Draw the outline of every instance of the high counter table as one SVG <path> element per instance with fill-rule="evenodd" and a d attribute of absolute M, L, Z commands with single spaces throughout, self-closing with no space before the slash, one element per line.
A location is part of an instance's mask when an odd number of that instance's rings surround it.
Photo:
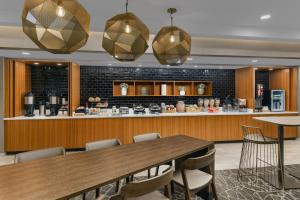
<path fill-rule="evenodd" d="M 281 183 L 281 188 L 286 189 L 295 189 L 300 188 L 300 184 L 290 177 L 285 175 L 284 156 L 284 126 L 295 127 L 300 126 L 300 116 L 287 116 L 283 117 L 256 117 L 253 119 L 277 125 L 278 127 L 278 137 L 279 143 L 278 150 L 279 160 L 278 160 L 280 171 L 279 169 L 278 178 L 280 185 Z M 298 178 L 300 178 L 300 171 L 291 171 L 288 173 Z M 300 155 L 300 151 L 299 149 L 299 153 Z M 277 187 L 279 186 L 274 185 Z"/>

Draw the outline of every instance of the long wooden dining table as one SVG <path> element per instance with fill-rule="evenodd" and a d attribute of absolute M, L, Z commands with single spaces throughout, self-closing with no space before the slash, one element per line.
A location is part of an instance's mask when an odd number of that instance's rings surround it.
<path fill-rule="evenodd" d="M 153 141 L 149 141 L 109 148 L 102 150 L 98 150 L 71 154 L 32 161 L 25 162 L 25 163 L 9 165 L 0 167 L 0 200 L 43 200 L 68 199 L 108 184 L 158 165 L 166 163 L 175 160 L 182 160 L 188 157 L 202 154 L 215 147 L 213 142 L 201 140 L 186 136 L 178 135 L 179 136 L 168 137 Z"/>

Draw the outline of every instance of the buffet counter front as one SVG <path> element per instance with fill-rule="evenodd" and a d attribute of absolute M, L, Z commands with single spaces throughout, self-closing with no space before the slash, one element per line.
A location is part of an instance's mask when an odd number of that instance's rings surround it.
<path fill-rule="evenodd" d="M 228 113 L 220 112 L 218 113 L 187 113 L 157 114 L 136 115 L 132 114 L 115 116 L 111 115 L 96 116 L 58 117 L 31 117 L 33 118 L 24 117 L 6 118 L 4 122 L 5 136 L 5 152 L 18 152 L 44 148 L 61 146 L 70 149 L 79 149 L 84 148 L 87 142 L 115 138 L 119 138 L 123 144 L 130 144 L 134 135 L 153 132 L 158 132 L 163 137 L 178 135 L 186 135 L 201 139 L 224 142 L 235 141 L 239 141 L 243 139 L 243 135 L 240 125 L 248 125 L 261 127 L 265 136 L 273 137 L 277 137 L 277 129 L 275 125 L 261 122 L 254 120 L 253 117 L 272 116 L 296 116 L 299 112 L 263 113 Z M 297 138 L 297 128 L 291 127 L 285 127 L 285 138 Z"/>

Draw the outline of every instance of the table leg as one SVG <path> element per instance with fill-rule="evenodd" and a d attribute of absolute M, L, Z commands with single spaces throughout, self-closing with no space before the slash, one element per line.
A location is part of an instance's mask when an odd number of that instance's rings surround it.
<path fill-rule="evenodd" d="M 279 184 L 281 185 L 281 189 L 296 189 L 300 188 L 300 183 L 294 178 L 286 174 L 285 174 L 284 155 L 284 126 L 280 125 L 278 125 L 278 138 L 279 142 L 278 149 L 278 162 L 279 166 L 278 175 Z"/>
<path fill-rule="evenodd" d="M 279 142 L 278 149 L 278 162 L 279 168 L 278 173 L 279 177 L 279 183 L 281 184 L 281 188 L 284 189 L 285 182 L 284 181 L 284 127 L 280 125 L 278 125 L 278 138 Z"/>

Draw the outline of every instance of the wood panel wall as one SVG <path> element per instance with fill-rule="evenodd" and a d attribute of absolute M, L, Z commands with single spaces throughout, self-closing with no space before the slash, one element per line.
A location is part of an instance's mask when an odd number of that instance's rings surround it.
<path fill-rule="evenodd" d="M 247 67 L 249 68 L 245 68 L 237 69 L 235 72 L 235 90 L 236 96 L 234 97 L 239 98 L 246 99 L 247 101 L 247 107 L 253 109 L 255 106 L 255 101 L 254 103 L 255 95 L 255 69 L 251 67 Z"/>
<path fill-rule="evenodd" d="M 14 67 L 13 61 L 9 59 L 5 59 L 4 63 L 4 75 L 5 73 L 4 80 L 4 115 L 6 118 L 13 117 L 14 115 L 14 108 L 13 104 L 14 100 L 14 92 L 13 94 L 14 88 L 13 90 L 14 86 L 13 81 L 14 80 L 13 75 Z"/>
<path fill-rule="evenodd" d="M 69 115 L 73 115 L 72 114 L 76 109 L 76 108 L 80 106 L 80 67 L 78 64 L 74 63 L 70 63 L 69 68 L 69 107 L 70 107 L 69 111 Z"/>
<path fill-rule="evenodd" d="M 298 111 L 298 105 L 297 107 L 298 101 L 298 79 L 298 67 L 293 67 L 295 68 L 290 68 L 290 99 L 289 110 L 292 111 Z"/>
<path fill-rule="evenodd" d="M 286 69 L 281 69 L 275 70 L 270 73 L 270 89 L 273 90 L 285 90 L 285 94 L 286 110 L 289 111 L 297 111 L 297 95 L 298 88 L 297 90 L 298 84 L 298 69 L 296 68 L 288 68 Z"/>
<path fill-rule="evenodd" d="M 265 135 L 271 137 L 277 137 L 277 126 L 271 124 L 252 120 L 256 116 L 276 116 L 274 115 L 266 115 L 261 114 L 257 115 L 243 115 L 221 116 L 204 116 L 182 117 L 148 117 L 126 118 L 83 119 L 33 120 L 11 120 L 5 121 L 5 152 L 25 151 L 44 148 L 60 146 L 67 148 L 84 148 L 87 142 L 114 138 L 118 138 L 125 144 L 131 143 L 134 135 L 152 132 L 158 132 L 164 137 L 181 134 L 212 141 L 235 141 L 243 139 L 243 134 L 240 125 L 247 125 L 258 126 L 262 128 Z M 285 134 L 286 138 L 295 138 L 297 135 L 297 128 L 285 128 Z"/>
<path fill-rule="evenodd" d="M 4 67 L 5 73 L 5 117 L 13 117 L 20 116 L 24 114 L 24 96 L 26 93 L 31 91 L 31 72 L 30 67 L 25 64 L 24 62 L 11 60 L 9 59 L 5 59 L 5 69 Z"/>

